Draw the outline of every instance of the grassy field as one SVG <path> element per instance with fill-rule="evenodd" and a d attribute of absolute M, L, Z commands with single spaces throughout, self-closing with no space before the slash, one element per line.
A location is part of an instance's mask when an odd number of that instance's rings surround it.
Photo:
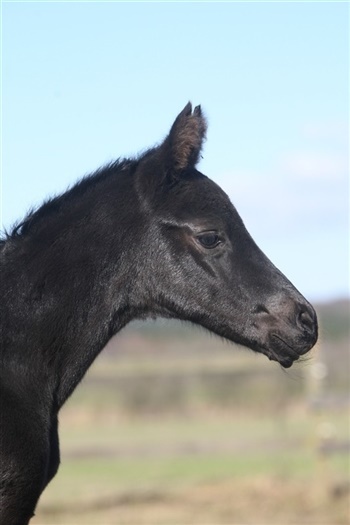
<path fill-rule="evenodd" d="M 62 422 L 63 463 L 58 476 L 43 495 L 35 524 L 117 524 L 122 523 L 135 524 L 204 524 L 275 523 L 280 525 L 302 523 L 333 525 L 349 522 L 349 502 L 346 487 L 348 480 L 348 462 L 341 453 L 325 458 L 317 451 L 314 432 L 314 424 L 307 414 L 296 411 L 283 421 L 270 416 L 202 414 L 200 418 L 173 416 L 152 419 L 118 420 L 106 414 L 94 421 L 82 420 L 73 422 L 69 415 Z M 331 421 L 343 438 L 347 432 L 347 415 L 340 412 Z"/>
<path fill-rule="evenodd" d="M 344 361 L 321 380 L 313 377 L 310 363 L 297 366 L 287 373 L 260 356 L 237 350 L 218 340 L 201 334 L 192 337 L 185 332 L 176 337 L 169 334 L 130 331 L 119 337 L 117 347 L 112 344 L 96 362 L 87 377 L 62 412 L 60 422 L 62 464 L 58 474 L 42 496 L 33 525 L 71 524 L 130 525 L 221 525 L 261 524 L 293 525 L 298 524 L 333 525 L 350 523 L 349 494 L 349 455 L 341 449 L 349 443 L 349 419 L 344 376 L 348 355 L 337 347 L 337 358 Z M 314 403 L 322 398 L 331 399 L 331 403 Z M 320 351 L 313 359 L 319 361 Z"/>

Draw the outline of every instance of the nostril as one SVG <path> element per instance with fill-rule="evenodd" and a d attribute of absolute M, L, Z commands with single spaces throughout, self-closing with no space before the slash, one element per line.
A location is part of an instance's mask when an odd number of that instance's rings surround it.
<path fill-rule="evenodd" d="M 314 332 L 315 330 L 315 314 L 313 310 L 309 307 L 302 305 L 301 305 L 297 316 L 297 320 L 299 325 L 305 330 L 309 332 Z"/>

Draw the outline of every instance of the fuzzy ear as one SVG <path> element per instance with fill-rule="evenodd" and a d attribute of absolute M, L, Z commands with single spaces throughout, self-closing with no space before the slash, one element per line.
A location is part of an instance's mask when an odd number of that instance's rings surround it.
<path fill-rule="evenodd" d="M 192 104 L 189 102 L 177 117 L 172 126 L 169 134 L 161 146 L 163 157 L 167 165 L 176 171 L 181 171 L 193 167 L 197 164 L 204 139 L 206 134 L 207 124 L 201 110 L 201 106 L 196 106 L 192 113 Z"/>

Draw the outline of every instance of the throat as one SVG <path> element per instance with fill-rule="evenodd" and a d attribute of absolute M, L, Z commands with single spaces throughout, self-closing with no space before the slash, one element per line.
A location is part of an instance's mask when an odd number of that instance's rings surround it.
<path fill-rule="evenodd" d="M 51 371 L 56 377 L 54 398 L 59 410 L 81 381 L 91 365 L 113 336 L 119 332 L 131 319 L 131 314 L 123 308 L 119 308 L 113 313 L 101 312 L 101 308 L 92 308 L 83 323 L 78 323 L 82 328 L 75 331 L 74 336 L 71 336 L 69 341 L 66 341 Z"/>

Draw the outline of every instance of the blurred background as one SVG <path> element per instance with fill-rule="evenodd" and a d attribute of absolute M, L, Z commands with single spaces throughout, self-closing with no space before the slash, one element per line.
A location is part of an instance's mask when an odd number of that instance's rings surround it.
<path fill-rule="evenodd" d="M 2 227 L 4 231 L 47 197 L 62 192 L 84 174 L 117 157 L 134 155 L 162 140 L 176 115 L 189 100 L 202 106 L 209 120 L 208 138 L 199 169 L 220 184 L 232 200 L 259 246 L 315 306 L 319 315 L 321 338 L 309 359 L 286 371 L 261 356 L 223 341 L 195 327 L 162 321 L 131 324 L 109 343 L 60 414 L 62 466 L 40 501 L 34 524 L 68 524 L 211 524 L 344 524 L 350 521 L 349 496 L 349 212 L 348 159 L 349 69 L 348 3 L 183 3 L 161 2 L 95 3 L 2 2 Z"/>

